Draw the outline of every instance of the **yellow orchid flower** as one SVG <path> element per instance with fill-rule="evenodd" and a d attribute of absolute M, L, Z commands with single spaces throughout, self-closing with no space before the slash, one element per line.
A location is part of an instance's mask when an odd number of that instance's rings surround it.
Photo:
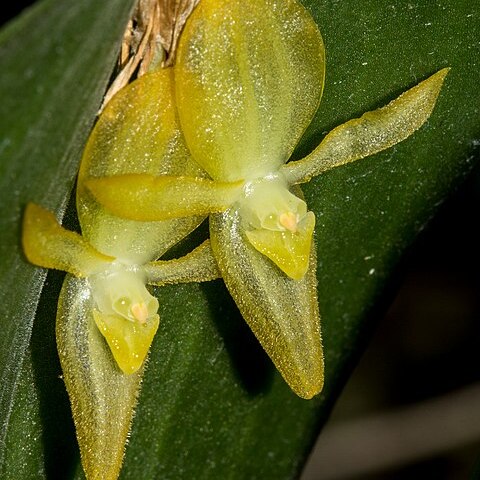
<path fill-rule="evenodd" d="M 117 478 L 121 467 L 126 439 L 130 428 L 147 354 L 159 324 L 158 301 L 146 288 L 146 284 L 157 285 L 217 278 L 219 273 L 207 242 L 181 259 L 166 261 L 154 261 L 203 221 L 201 216 L 157 222 L 139 222 L 116 217 L 103 208 L 84 187 L 85 179 L 91 176 L 137 172 L 177 175 L 181 174 L 202 175 L 202 170 L 192 162 L 178 126 L 176 111 L 171 101 L 172 70 L 163 70 L 143 76 L 117 93 L 103 111 L 89 139 L 83 155 L 77 186 L 77 209 L 83 236 L 62 228 L 52 213 L 34 204 L 28 204 L 25 212 L 22 238 L 25 255 L 30 262 L 40 266 L 67 271 L 58 305 L 56 330 L 58 350 L 65 382 L 69 395 L 84 468 L 88 479 L 112 480 Z"/>

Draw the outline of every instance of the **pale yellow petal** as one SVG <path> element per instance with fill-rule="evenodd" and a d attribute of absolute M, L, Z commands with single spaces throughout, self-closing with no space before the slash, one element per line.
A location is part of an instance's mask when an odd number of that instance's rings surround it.
<path fill-rule="evenodd" d="M 92 314 L 94 304 L 87 281 L 67 275 L 60 296 L 57 317 L 56 332 L 58 351 L 63 373 L 63 378 L 69 395 L 83 467 L 89 480 L 117 480 L 121 468 L 125 445 L 130 428 L 139 391 L 143 368 L 130 375 L 125 375 L 118 367 L 104 338 L 95 324 Z"/>
<path fill-rule="evenodd" d="M 134 174 L 90 179 L 86 182 L 86 187 L 100 204 L 117 216 L 145 222 L 197 215 L 207 215 L 211 212 L 220 212 L 226 210 L 236 199 L 240 193 L 243 186 L 242 182 L 230 183 L 211 181 L 213 180 L 191 177 L 176 177 L 164 176 L 156 177 L 149 175 Z"/>
<path fill-rule="evenodd" d="M 310 155 L 299 161 L 289 163 L 283 167 L 286 177 L 290 184 L 306 182 L 312 177 L 332 168 L 369 156 L 388 148 L 402 141 L 411 135 L 424 124 L 432 112 L 449 68 L 444 68 L 424 81 L 404 93 L 384 107 L 364 114 L 360 118 L 351 120 L 337 127 L 328 134 L 320 144 Z"/>
<path fill-rule="evenodd" d="M 22 241 L 24 253 L 28 260 L 35 265 L 66 271 L 80 277 L 85 277 L 108 267 L 113 258 L 102 254 L 96 250 L 77 233 L 67 230 L 60 226 L 52 213 L 35 204 L 29 203 L 26 207 L 23 220 Z"/>
<path fill-rule="evenodd" d="M 96 248 L 106 254 L 132 262 L 140 264 L 160 256 L 172 245 L 191 231 L 203 219 L 192 217 L 162 222 L 143 223 L 117 218 L 101 206 L 84 187 L 86 180 L 91 177 L 136 173 L 156 175 L 186 175 L 203 176 L 203 172 L 191 158 L 180 131 L 173 99 L 173 85 L 171 68 L 143 76 L 117 93 L 103 111 L 89 139 L 83 155 L 77 189 L 77 208 L 83 236 Z"/>
<path fill-rule="evenodd" d="M 180 40 L 175 71 L 178 110 L 185 138 L 195 160 L 215 179 L 231 181 L 243 178 L 251 179 L 277 169 L 282 163 L 286 162 L 318 107 L 323 87 L 325 62 L 322 38 L 314 21 L 299 2 L 291 0 L 202 0 L 189 19 Z"/>
<path fill-rule="evenodd" d="M 147 319 L 143 322 L 137 321 L 130 321 L 118 315 L 105 315 L 94 309 L 93 314 L 96 325 L 106 340 L 109 346 L 115 360 L 121 370 L 126 374 L 132 374 L 139 370 L 143 363 L 147 355 L 155 334 L 159 325 L 159 316 L 155 315 Z"/>
<path fill-rule="evenodd" d="M 299 228 L 294 231 L 287 230 L 283 231 L 276 231 L 264 229 L 247 230 L 245 233 L 250 243 L 261 253 L 266 256 L 276 264 L 286 275 L 295 280 L 300 280 L 306 273 L 309 265 L 310 253 L 315 222 L 315 217 L 313 212 L 308 212 Z"/>
<path fill-rule="evenodd" d="M 292 390 L 302 398 L 310 398 L 319 393 L 323 387 L 324 373 L 323 353 L 320 332 L 320 319 L 316 291 L 316 269 L 315 248 L 311 249 L 309 268 L 301 280 L 293 280 L 283 273 L 269 258 L 257 251 L 243 235 L 242 223 L 237 211 L 232 209 L 224 213 L 212 215 L 210 221 L 210 229 L 212 249 L 225 282 L 242 315 L 265 350 Z"/>
<path fill-rule="evenodd" d="M 164 261 L 163 260 L 147 263 L 144 268 L 148 284 L 161 285 L 175 283 L 200 282 L 208 281 L 222 277 L 211 249 L 210 241 L 207 240 L 198 247 L 188 254 L 180 258 Z"/>

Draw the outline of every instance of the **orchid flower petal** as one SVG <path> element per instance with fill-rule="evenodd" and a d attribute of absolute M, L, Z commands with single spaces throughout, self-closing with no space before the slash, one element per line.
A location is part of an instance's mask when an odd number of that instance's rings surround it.
<path fill-rule="evenodd" d="M 179 217 L 198 215 L 206 215 L 212 212 L 220 212 L 225 210 L 236 200 L 243 186 L 242 182 L 229 183 L 200 178 L 188 177 L 156 176 L 137 174 L 89 179 L 86 183 L 86 187 L 98 201 L 111 211 L 114 215 L 144 222 L 163 220 Z"/>
<path fill-rule="evenodd" d="M 83 236 L 96 248 L 104 253 L 139 264 L 158 258 L 199 224 L 204 218 L 194 216 L 162 222 L 141 223 L 116 217 L 101 205 L 84 186 L 88 178 L 127 174 L 184 175 L 200 177 L 206 175 L 192 159 L 180 131 L 174 101 L 173 74 L 170 68 L 145 75 L 122 89 L 107 104 L 90 136 L 82 158 L 77 188 L 77 208 Z"/>
<path fill-rule="evenodd" d="M 95 324 L 92 314 L 95 305 L 87 280 L 66 275 L 60 296 L 57 314 L 56 332 L 58 351 L 63 373 L 63 377 L 70 399 L 84 469 L 88 478 L 112 480 L 118 478 L 122 462 L 124 449 L 138 396 L 143 370 L 143 366 L 131 375 L 125 375 L 118 367 L 104 338 Z"/>
<path fill-rule="evenodd" d="M 163 285 L 173 283 L 200 282 L 212 280 L 222 277 L 211 249 L 210 241 L 207 240 L 198 247 L 188 254 L 178 259 L 163 261 L 150 262 L 144 266 L 145 272 L 147 279 L 147 283 L 155 285 Z"/>
<path fill-rule="evenodd" d="M 325 55 L 324 46 L 319 30 L 311 17 L 299 2 L 292 0 L 202 0 L 191 16 L 180 39 L 175 70 L 176 97 L 181 126 L 188 146 L 195 160 L 216 180 L 233 181 L 242 178 L 254 178 L 276 169 L 288 159 L 318 107 L 324 83 Z"/>
<path fill-rule="evenodd" d="M 316 291 L 316 266 L 315 249 L 311 249 L 309 268 L 301 280 L 294 280 L 283 274 L 273 262 L 254 248 L 244 236 L 241 219 L 237 209 L 233 208 L 223 213 L 210 216 L 210 231 L 212 248 L 223 278 L 242 315 L 273 362 L 293 391 L 302 398 L 310 398 L 320 392 L 323 386 L 324 370 L 323 356 L 320 333 L 320 321 Z"/>
<path fill-rule="evenodd" d="M 132 374 L 139 370 L 143 363 L 147 355 L 155 334 L 159 325 L 159 315 L 154 315 L 147 319 L 142 323 L 129 321 L 116 315 L 106 315 L 94 309 L 93 314 L 95 322 L 98 328 L 107 341 L 114 358 L 121 370 L 127 374 Z"/>
<path fill-rule="evenodd" d="M 449 68 L 444 68 L 430 77 L 404 93 L 384 107 L 364 114 L 359 118 L 351 120 L 337 127 L 329 133 L 315 150 L 302 160 L 289 163 L 282 168 L 289 183 L 292 184 L 308 182 L 312 177 L 332 168 L 370 156 L 394 145 L 402 141 L 411 135 L 424 124 L 429 117 L 434 107 Z"/>
<path fill-rule="evenodd" d="M 266 256 L 270 259 L 286 274 L 291 278 L 299 281 L 306 273 L 310 263 L 310 253 L 315 223 L 315 217 L 313 212 L 308 212 L 302 222 L 294 231 L 287 229 L 283 231 L 276 231 L 264 229 L 247 230 L 245 233 L 249 241 L 258 251 Z"/>
<path fill-rule="evenodd" d="M 79 234 L 65 229 L 59 225 L 55 217 L 52 213 L 33 203 L 29 203 L 25 210 L 23 222 L 22 240 L 24 253 L 29 261 L 34 264 L 47 268 L 51 268 L 66 271 L 78 277 L 86 277 L 105 268 L 112 262 L 113 258 L 102 254 L 94 248 Z"/>

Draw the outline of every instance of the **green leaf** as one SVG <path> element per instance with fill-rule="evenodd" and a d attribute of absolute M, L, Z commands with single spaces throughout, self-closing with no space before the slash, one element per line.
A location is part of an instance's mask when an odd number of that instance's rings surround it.
<path fill-rule="evenodd" d="M 286 479 L 296 477 L 313 441 L 364 345 L 378 312 L 385 306 L 381 297 L 402 256 L 444 200 L 470 171 L 480 135 L 478 77 L 480 15 L 469 0 L 447 0 L 440 5 L 426 0 L 390 3 L 378 0 L 333 2 L 304 1 L 319 25 L 327 48 L 326 84 L 320 109 L 294 155 L 297 159 L 310 152 L 333 127 L 383 105 L 442 67 L 452 67 L 429 123 L 404 142 L 380 154 L 328 172 L 303 187 L 308 205 L 315 212 L 318 267 L 318 289 L 326 363 L 324 392 L 312 401 L 296 398 L 277 373 L 244 322 L 221 282 L 157 288 L 161 322 L 151 354 L 121 478 Z M 61 275 L 50 273 L 39 304 L 30 349 L 26 349 L 44 274 L 25 263 L 19 249 L 21 209 L 28 199 L 62 214 L 67 202 L 83 144 L 95 115 L 130 5 L 118 0 L 99 2 L 85 0 L 72 5 L 47 0 L 0 33 L 1 89 L 0 142 L 0 288 L 1 296 L 0 376 L 0 478 L 53 478 L 59 467 L 64 478 L 81 478 L 67 399 L 58 374 L 53 325 Z"/>

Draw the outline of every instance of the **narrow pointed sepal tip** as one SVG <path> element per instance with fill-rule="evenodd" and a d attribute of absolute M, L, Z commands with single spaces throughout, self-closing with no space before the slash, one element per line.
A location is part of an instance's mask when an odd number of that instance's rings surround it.
<path fill-rule="evenodd" d="M 320 378 L 308 381 L 303 384 L 295 389 L 291 389 L 301 398 L 307 400 L 311 399 L 317 395 L 320 394 L 323 389 L 324 383 L 323 373 Z"/>
<path fill-rule="evenodd" d="M 433 77 L 437 76 L 439 77 L 443 80 L 450 71 L 451 69 L 451 67 L 446 67 L 440 70 L 436 73 L 431 76 Z"/>
<path fill-rule="evenodd" d="M 114 358 L 119 368 L 126 374 L 133 374 L 139 370 L 148 354 L 149 349 L 159 325 L 159 315 L 154 315 L 142 322 L 130 321 L 117 315 L 106 315 L 94 309 L 93 314 L 96 325 L 106 340 Z"/>
<path fill-rule="evenodd" d="M 447 75 L 451 69 L 451 67 L 445 67 L 429 77 L 423 81 L 419 83 L 418 87 L 424 85 L 433 86 L 432 91 L 434 99 L 432 109 L 434 105 L 442 87 L 445 79 Z M 412 87 L 415 88 L 417 87 Z"/>
<path fill-rule="evenodd" d="M 324 385 L 324 365 L 323 350 L 320 338 L 314 339 L 312 338 L 304 344 L 304 351 L 300 351 L 294 352 L 290 358 L 291 362 L 289 364 L 277 365 L 284 379 L 294 393 L 301 398 L 308 400 L 321 393 Z"/>
<path fill-rule="evenodd" d="M 292 231 L 288 229 L 284 231 L 275 231 L 264 229 L 265 228 L 246 231 L 245 233 L 249 241 L 255 249 L 269 258 L 287 275 L 294 280 L 299 280 L 303 278 L 308 268 L 315 221 L 315 217 L 313 212 L 308 212 L 296 231 Z"/>

